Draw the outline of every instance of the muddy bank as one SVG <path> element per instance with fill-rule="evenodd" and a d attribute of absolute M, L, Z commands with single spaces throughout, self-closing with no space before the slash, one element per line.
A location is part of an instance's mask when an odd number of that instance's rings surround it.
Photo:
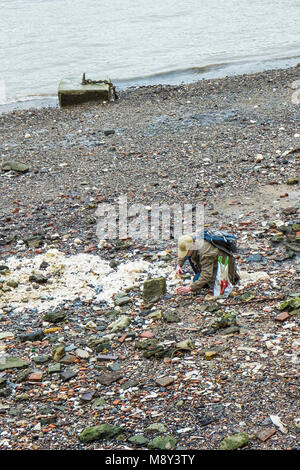
<path fill-rule="evenodd" d="M 292 83 L 299 78 L 299 67 L 255 74 L 203 81 L 189 85 L 145 87 L 123 91 L 116 102 L 101 105 L 91 104 L 68 109 L 20 110 L 0 116 L 1 190 L 0 221 L 0 412 L 4 422 L 0 432 L 0 449 L 150 449 L 169 444 L 173 449 L 218 449 L 226 437 L 241 433 L 248 435 L 241 446 L 247 449 L 296 449 L 299 441 L 299 402 L 297 393 L 299 365 L 299 311 L 288 304 L 281 308 L 282 302 L 299 297 L 299 133 L 299 106 L 292 103 Z M 156 203 L 204 205 L 206 225 L 211 228 L 224 228 L 238 236 L 239 244 L 237 262 L 244 278 L 228 299 L 213 299 L 207 290 L 197 296 L 176 296 L 173 271 L 176 261 L 176 241 L 114 240 L 98 244 L 96 209 L 103 203 L 116 204 L 120 195 L 126 195 L 129 203 L 142 203 L 150 207 Z M 143 301 L 142 288 L 145 278 L 164 275 L 167 280 L 167 294 L 149 306 Z M 192 272 L 187 268 L 187 284 Z M 93 428 L 105 424 L 107 428 Z"/>

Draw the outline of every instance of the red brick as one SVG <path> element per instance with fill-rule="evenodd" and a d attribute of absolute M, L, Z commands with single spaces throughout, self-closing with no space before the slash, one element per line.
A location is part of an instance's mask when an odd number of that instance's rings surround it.
<path fill-rule="evenodd" d="M 275 320 L 282 322 L 289 318 L 291 316 L 287 313 L 289 312 L 283 312 L 281 313 L 277 316 L 276 316 Z"/>

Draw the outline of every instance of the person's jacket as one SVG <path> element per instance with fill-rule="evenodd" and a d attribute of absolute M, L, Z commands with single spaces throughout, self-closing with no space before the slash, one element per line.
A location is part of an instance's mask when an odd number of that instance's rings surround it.
<path fill-rule="evenodd" d="M 208 284 L 211 288 L 214 286 L 217 270 L 219 256 L 223 256 L 223 261 L 225 261 L 226 256 L 229 256 L 228 268 L 229 278 L 231 283 L 234 284 L 240 279 L 236 270 L 235 260 L 233 256 L 228 254 L 220 249 L 214 246 L 209 242 L 203 240 L 199 249 L 193 250 L 191 256 L 191 260 L 200 275 L 197 281 L 191 283 L 192 291 L 196 292 Z M 182 267 L 188 257 L 178 258 L 178 264 Z"/>

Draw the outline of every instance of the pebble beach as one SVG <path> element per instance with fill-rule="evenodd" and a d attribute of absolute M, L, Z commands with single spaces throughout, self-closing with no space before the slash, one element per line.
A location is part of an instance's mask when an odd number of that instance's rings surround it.
<path fill-rule="evenodd" d="M 174 86 L 156 85 L 118 91 L 118 100 L 105 103 L 88 103 L 72 107 L 16 110 L 0 116 L 0 450 L 212 450 L 227 449 L 252 450 L 299 450 L 300 422 L 299 401 L 300 327 L 300 201 L 299 180 L 300 146 L 300 104 L 295 98 L 300 68 L 294 67 Z M 238 237 L 237 263 L 242 278 L 228 298 L 215 298 L 208 289 L 197 295 L 175 295 L 176 286 L 191 281 L 192 273 L 188 265 L 184 280 L 175 279 L 176 240 L 99 239 L 97 235 L 97 210 L 104 204 L 117 204 L 121 195 L 127 196 L 128 204 L 188 204 L 204 206 L 205 228 L 226 230 Z M 165 277 L 167 290 L 158 300 L 147 303 L 143 297 L 143 282 L 156 277 Z"/>

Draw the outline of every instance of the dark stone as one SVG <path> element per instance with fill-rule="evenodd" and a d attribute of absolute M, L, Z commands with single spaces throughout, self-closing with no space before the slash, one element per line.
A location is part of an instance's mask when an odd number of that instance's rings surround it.
<path fill-rule="evenodd" d="M 21 342 L 31 341 L 32 342 L 36 341 L 40 341 L 44 338 L 45 334 L 44 334 L 43 330 L 38 330 L 33 332 L 22 334 L 19 337 L 19 338 Z"/>

